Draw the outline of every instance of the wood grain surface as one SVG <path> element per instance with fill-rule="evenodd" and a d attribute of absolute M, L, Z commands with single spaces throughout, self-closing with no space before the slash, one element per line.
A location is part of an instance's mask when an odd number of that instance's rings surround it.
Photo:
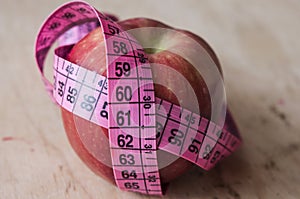
<path fill-rule="evenodd" d="M 107 1 L 99 0 L 89 2 L 100 10 L 115 13 L 123 19 L 131 17 L 141 16 L 154 18 L 176 27 L 190 30 L 204 37 L 212 46 L 218 55 L 224 70 L 228 102 L 244 139 L 244 144 L 239 150 L 212 170 L 204 173 L 196 167 L 172 183 L 165 198 L 242 199 L 275 199 L 279 198 L 290 199 L 300 198 L 300 95 L 299 91 L 300 77 L 300 27 L 299 23 L 300 13 L 300 0 L 254 0 L 250 1 L 232 0 L 223 1 L 215 0 L 191 0 L 179 1 L 137 0 L 121 1 L 113 0 Z M 109 198 L 126 199 L 155 198 L 121 191 L 93 174 L 80 160 L 69 145 L 62 124 L 58 107 L 53 104 L 44 90 L 34 59 L 34 41 L 39 27 L 49 13 L 64 2 L 56 0 L 50 1 L 18 0 L 1 0 L 0 5 L 0 68 L 0 199 L 96 199 Z"/>

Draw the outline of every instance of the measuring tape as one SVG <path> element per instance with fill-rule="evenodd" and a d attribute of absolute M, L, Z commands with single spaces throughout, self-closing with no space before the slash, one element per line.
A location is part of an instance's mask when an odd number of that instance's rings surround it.
<path fill-rule="evenodd" d="M 45 21 L 38 35 L 36 45 L 36 59 L 45 85 L 53 100 L 65 109 L 91 122 L 108 129 L 113 171 L 116 183 L 120 189 L 133 191 L 151 195 L 162 195 L 160 179 L 156 153 L 158 149 L 166 151 L 190 161 L 206 170 L 212 168 L 216 163 L 236 150 L 242 141 L 236 131 L 230 132 L 226 124 L 232 124 L 231 118 L 228 114 L 223 128 L 201 116 L 170 102 L 155 97 L 151 69 L 142 46 L 116 23 L 85 2 L 71 2 L 60 7 Z M 72 44 L 97 26 L 99 23 L 103 32 L 106 47 L 107 73 L 107 78 L 68 61 L 66 58 L 73 46 L 63 46 L 55 49 L 54 74 L 54 86 L 45 78 L 43 70 L 46 56 L 50 48 L 59 37 L 60 44 Z M 67 31 L 81 33 L 74 36 L 61 36 Z M 119 65 L 123 67 L 124 71 L 116 69 Z M 131 72 L 125 74 L 125 70 Z"/>

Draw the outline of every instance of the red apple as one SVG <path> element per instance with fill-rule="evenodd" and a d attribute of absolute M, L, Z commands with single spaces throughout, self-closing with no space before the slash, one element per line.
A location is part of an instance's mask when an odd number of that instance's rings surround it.
<path fill-rule="evenodd" d="M 61 110 L 64 126 L 69 140 L 72 146 L 81 159 L 97 174 L 114 183 L 114 177 L 111 167 L 103 163 L 103 161 L 111 162 L 110 155 L 108 139 L 108 130 L 79 117 L 62 108 Z M 196 96 L 202 116 L 210 119 L 211 109 L 211 103 L 209 93 L 206 85 L 202 77 L 196 69 L 186 60 L 182 57 L 171 52 L 158 44 L 153 44 L 157 48 L 146 49 L 150 63 L 156 63 L 165 65 L 173 69 L 182 74 L 192 87 Z M 69 61 L 106 76 L 106 64 L 105 52 L 102 33 L 99 27 L 85 37 L 74 46 L 68 57 Z M 164 68 L 153 67 L 152 72 L 155 83 L 159 80 L 164 84 L 155 84 L 155 95 L 160 98 L 179 105 L 191 110 L 195 109 L 190 100 L 190 94 L 183 84 L 179 80 L 177 77 L 170 73 Z M 193 164 L 181 158 L 179 158 L 169 165 L 159 170 L 162 183 L 167 183 L 188 170 Z M 136 18 L 118 22 L 125 30 L 142 27 L 158 27 L 172 29 L 173 28 L 162 23 L 154 20 L 142 18 Z M 201 45 L 208 53 L 214 61 L 221 73 L 220 65 L 215 54 L 208 44 L 200 37 L 190 32 L 183 30 L 176 30 L 185 34 L 193 39 Z M 174 156 L 166 152 L 160 151 L 158 157 L 158 163 L 165 159 Z M 179 99 L 169 88 L 176 88 L 182 92 L 183 99 Z M 183 47 L 189 50 L 189 46 L 182 40 L 175 40 L 176 45 Z M 172 39 L 161 34 L 158 40 L 162 41 Z M 143 39 L 147 40 L 147 36 Z"/>

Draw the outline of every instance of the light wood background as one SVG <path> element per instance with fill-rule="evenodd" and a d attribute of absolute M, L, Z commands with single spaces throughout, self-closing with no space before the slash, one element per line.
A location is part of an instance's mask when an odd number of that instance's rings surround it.
<path fill-rule="evenodd" d="M 202 36 L 212 45 L 219 57 L 225 74 L 228 102 L 244 139 L 244 143 L 240 150 L 208 173 L 202 173 L 197 167 L 172 183 L 165 198 L 242 199 L 275 199 L 279 198 L 290 199 L 300 198 L 300 95 L 299 91 L 300 77 L 300 21 L 300 0 L 254 0 L 250 1 L 232 0 L 221 1 L 217 0 L 187 0 L 183 1 L 135 0 L 122 1 L 108 0 L 89 1 L 100 10 L 115 13 L 123 19 L 131 17 L 141 16 L 155 18 L 173 26 L 188 29 Z M 53 104 L 45 92 L 35 63 L 33 50 L 36 33 L 47 15 L 64 1 L 1 0 L 0 5 L 0 92 L 0 199 L 89 199 L 112 198 L 124 199 L 129 198 L 137 199 L 150 197 L 120 191 L 95 175 L 83 164 L 70 147 L 63 128 L 58 107 Z"/>

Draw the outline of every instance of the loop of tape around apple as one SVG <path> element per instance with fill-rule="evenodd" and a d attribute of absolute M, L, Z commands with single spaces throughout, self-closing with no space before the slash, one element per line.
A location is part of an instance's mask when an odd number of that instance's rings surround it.
<path fill-rule="evenodd" d="M 110 134 L 109 140 L 105 135 L 100 135 L 103 142 L 110 142 L 113 164 L 119 161 L 130 161 L 121 155 L 132 154 L 132 158 L 141 157 L 141 168 L 137 174 L 143 179 L 135 184 L 136 179 L 122 179 L 121 173 L 125 167 L 112 166 L 112 162 L 91 146 L 89 141 L 82 136 L 85 132 L 80 123 L 75 123 L 83 143 L 88 151 L 101 163 L 109 167 L 113 167 L 116 183 L 121 189 L 156 195 L 162 195 L 160 186 L 156 189 L 148 188 L 152 185 L 160 185 L 158 169 L 164 168 L 180 157 L 188 160 L 207 170 L 211 168 L 220 160 L 234 151 L 241 143 L 240 137 L 236 132 L 232 133 L 226 130 L 226 99 L 222 76 L 214 62 L 204 48 L 198 43 L 186 35 L 175 30 L 160 28 L 148 28 L 129 29 L 126 33 L 133 39 L 139 41 L 135 50 L 141 45 L 144 48 L 158 48 L 151 42 L 158 35 L 163 35 L 170 38 L 180 38 L 190 43 L 191 52 L 178 46 L 174 46 L 174 41 L 169 40 L 163 44 L 166 49 L 182 57 L 192 64 L 203 78 L 209 91 L 211 102 L 211 116 L 210 120 L 201 117 L 197 97 L 188 81 L 177 71 L 161 64 L 151 64 L 152 69 L 156 67 L 173 74 L 189 88 L 193 110 L 187 110 L 179 104 L 173 104 L 158 98 L 153 98 L 147 107 L 151 108 L 152 114 L 156 112 L 153 117 L 146 118 L 135 115 L 132 116 L 130 122 L 132 126 L 138 126 L 142 122 L 150 127 L 159 124 L 164 127 L 157 138 L 158 146 L 156 146 L 156 141 L 148 143 L 147 138 L 155 138 L 155 130 L 146 134 L 134 133 L 127 128 L 119 127 L 119 135 L 132 135 L 133 139 L 142 140 L 145 146 L 155 145 L 155 149 L 166 151 L 176 155 L 176 158 L 166 160 L 160 163 L 158 168 L 156 161 L 156 151 L 151 152 L 153 161 L 148 161 L 141 154 L 141 146 L 138 142 L 136 146 L 139 150 L 131 150 L 127 148 L 118 146 L 117 135 Z M 61 16 L 61 20 L 51 18 L 46 21 L 37 38 L 36 51 L 37 62 L 47 89 L 58 104 L 76 115 L 103 127 L 108 128 L 112 123 L 117 124 L 116 118 L 124 121 L 124 111 L 122 117 L 118 117 L 120 107 L 114 106 L 118 110 L 112 111 L 112 102 L 119 86 L 124 86 L 124 77 L 115 82 L 112 90 L 105 88 L 104 84 L 111 80 L 66 60 L 66 56 L 72 47 L 61 47 L 56 50 L 56 56 L 54 65 L 55 77 L 55 85 L 54 90 L 49 81 L 44 77 L 43 66 L 45 58 L 52 44 L 58 39 L 60 45 L 73 44 L 97 26 L 98 22 L 97 15 L 99 14 L 100 25 L 104 30 L 103 20 L 108 20 L 110 24 L 114 24 L 111 20 L 105 17 L 85 2 L 74 2 L 63 5 L 50 16 Z M 73 77 L 72 86 L 69 82 L 70 93 L 76 92 L 75 101 L 80 97 L 93 104 L 91 108 L 92 114 L 88 114 L 71 103 L 67 103 L 68 97 L 60 87 L 59 83 L 62 79 L 66 82 Z M 151 82 L 151 75 L 148 81 L 144 84 L 142 80 L 138 80 L 138 85 L 132 82 L 128 84 L 132 87 L 131 94 L 137 98 L 141 88 L 149 88 L 153 90 L 153 86 Z M 178 134 L 170 135 L 169 131 L 174 129 L 184 132 L 180 147 L 176 146 Z M 136 113 L 139 111 L 130 103 L 124 103 L 121 108 Z M 115 34 L 105 39 L 106 48 L 113 43 Z M 155 173 L 154 183 L 145 177 L 145 172 Z M 116 56 L 107 60 L 107 66 L 113 65 L 120 57 Z M 181 99 L 185 96 L 180 96 L 180 92 L 175 88 L 170 88 L 177 98 Z M 74 72 L 78 72 L 75 77 L 71 75 L 65 66 L 72 66 Z M 145 56 L 141 63 L 138 67 L 149 66 Z M 199 146 L 187 141 L 196 140 L 202 138 Z M 81 91 L 83 84 L 94 89 Z M 135 68 L 131 68 L 130 74 L 138 73 Z M 147 164 L 157 165 L 147 169 Z M 163 81 L 154 83 L 164 85 Z M 177 123 L 170 123 L 171 119 Z M 121 28 L 116 23 L 115 27 Z M 121 148 L 121 152 L 115 150 Z M 105 103 L 110 105 L 104 107 Z M 144 103 L 139 101 L 139 105 Z M 63 35 L 68 30 L 67 34 Z"/>
<path fill-rule="evenodd" d="M 108 62 L 121 51 L 125 55 L 131 54 L 133 62 L 136 58 L 134 54 L 138 51 L 143 54 L 143 49 L 133 37 L 122 31 L 120 27 L 109 18 L 100 13 L 90 5 L 84 2 L 72 2 L 62 6 L 53 13 L 46 21 L 42 27 L 38 35 L 36 45 L 36 57 L 39 68 L 48 92 L 52 95 L 53 90 L 53 98 L 63 104 L 63 100 L 70 102 L 68 108 L 72 107 L 72 112 L 81 116 L 91 118 L 95 108 L 95 103 L 100 99 L 101 91 L 96 99 L 94 96 L 97 92 L 96 85 L 86 85 L 87 82 L 94 83 L 90 81 L 88 74 L 92 74 L 94 78 L 99 77 L 94 72 L 78 67 L 76 73 L 75 79 L 71 79 L 70 76 L 74 75 L 68 67 L 58 75 L 58 70 L 54 75 L 55 81 L 54 88 L 44 75 L 43 67 L 46 56 L 50 48 L 59 36 L 69 29 L 75 26 L 86 22 L 98 20 L 102 28 L 102 32 L 105 38 L 106 56 L 107 64 Z M 143 146 L 139 145 L 136 149 L 140 151 L 139 157 L 131 154 L 127 154 L 128 149 L 110 147 L 110 149 L 113 165 L 113 169 L 116 183 L 120 189 L 126 190 L 130 190 L 146 194 L 157 195 L 162 194 L 156 156 L 155 123 L 155 115 L 152 115 L 152 128 L 148 128 L 147 124 L 143 124 L 145 127 L 142 132 L 148 135 L 149 140 L 141 138 L 141 136 L 137 139 L 132 137 L 135 143 L 148 143 Z M 120 81 L 114 75 L 109 73 L 113 69 L 108 63 L 108 67 L 108 88 L 107 95 L 110 115 L 116 111 L 118 114 L 123 112 L 118 110 L 120 105 L 112 103 L 113 97 L 114 82 Z M 135 176 L 139 175 L 137 180 L 135 177 L 133 180 L 127 178 L 126 172 L 121 174 L 116 168 L 122 167 L 125 172 L 127 163 L 131 166 L 135 163 L 134 158 L 140 162 L 136 165 L 139 170 Z M 118 134 L 123 134 L 119 126 L 123 126 L 110 117 L 108 119 L 110 144 Z M 148 84 L 153 87 L 152 75 L 150 70 L 143 71 L 137 61 L 135 66 L 136 70 L 135 79 L 138 86 L 142 81 L 138 77 L 147 77 L 149 81 Z M 136 118 L 141 125 L 141 118 L 145 113 L 149 114 L 155 112 L 155 105 L 153 100 L 147 104 L 151 107 L 133 113 L 132 118 Z M 151 151 L 151 165 L 147 164 L 148 151 Z M 154 99 L 154 90 L 146 92 L 148 96 Z M 125 62 L 131 58 L 123 57 L 119 55 L 119 60 Z M 118 32 L 107 34 L 112 26 Z M 68 91 L 69 95 L 65 95 L 65 91 L 68 84 L 73 85 L 68 87 Z M 140 95 L 136 100 L 137 104 L 141 104 Z M 82 88 L 86 91 L 95 93 L 83 94 Z M 81 84 L 79 90 L 76 86 L 77 82 Z M 156 168 L 154 172 L 148 169 L 151 167 Z M 143 85 L 138 88 L 142 94 Z M 83 76 L 80 76 L 79 70 L 84 72 Z M 114 39 L 108 42 L 109 37 Z M 114 50 L 117 44 L 118 51 Z M 151 180 L 146 178 L 151 175 Z M 120 37 L 119 32 L 124 36 Z M 111 56 L 109 53 L 116 53 Z M 125 105 L 130 102 L 123 102 Z M 79 108 L 75 104 L 80 104 Z M 62 67 L 64 70 L 64 61 Z M 122 176 L 124 179 L 119 180 Z M 102 89 L 105 85 L 101 85 Z M 90 117 L 87 113 L 91 113 Z M 147 151 L 143 150 L 147 147 Z M 132 84 L 135 81 L 131 80 Z M 113 129 L 113 126 L 118 127 Z M 120 158 L 118 159 L 115 154 Z"/>

